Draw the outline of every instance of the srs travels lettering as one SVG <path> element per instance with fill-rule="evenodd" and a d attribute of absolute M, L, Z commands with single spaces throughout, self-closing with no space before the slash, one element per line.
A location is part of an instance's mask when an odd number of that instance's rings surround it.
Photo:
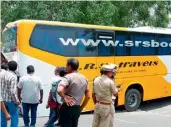
<path fill-rule="evenodd" d="M 148 66 L 154 66 L 158 65 L 158 61 L 145 61 L 143 62 L 123 62 L 119 63 L 119 67 L 138 67 L 145 66 L 143 67 Z"/>
<path fill-rule="evenodd" d="M 143 61 L 141 62 L 138 61 L 134 62 L 121 62 L 117 65 L 119 65 L 119 68 L 129 68 L 138 67 L 157 66 L 158 65 L 158 61 Z M 87 63 L 83 66 L 85 67 L 80 68 L 80 70 L 85 69 L 83 70 L 90 69 L 94 69 L 101 68 L 102 65 L 107 64 L 109 63 L 103 63 L 99 65 L 101 66 L 97 67 L 98 66 L 94 63 Z"/>

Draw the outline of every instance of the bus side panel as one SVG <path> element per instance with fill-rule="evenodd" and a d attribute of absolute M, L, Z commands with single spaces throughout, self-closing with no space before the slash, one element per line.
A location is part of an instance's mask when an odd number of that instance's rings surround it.
<path fill-rule="evenodd" d="M 162 72 L 166 74 L 167 73 L 167 69 L 165 65 L 161 60 L 154 56 L 155 57 L 147 56 L 140 56 L 142 57 L 130 56 L 132 57 L 127 57 L 123 59 L 121 58 L 123 57 L 115 57 L 115 63 L 119 65 L 120 67 L 116 77 L 116 83 L 121 81 L 121 79 L 123 83 L 122 87 L 124 90 L 119 93 L 119 99 L 118 101 L 119 105 L 125 104 L 124 103 L 124 99 L 126 90 L 130 85 L 135 84 L 140 84 L 142 87 L 144 91 L 143 96 L 144 94 L 143 100 L 147 100 L 159 98 L 167 96 L 166 91 L 166 84 L 168 84 L 164 78 L 162 77 L 165 75 L 158 75 L 157 72 L 158 69 Z M 142 65 L 140 67 L 138 63 L 142 63 Z M 157 65 L 153 63 L 156 61 L 157 61 Z M 131 66 L 134 65 L 136 66 Z M 147 66 L 142 66 L 145 65 Z"/>
<path fill-rule="evenodd" d="M 165 85 L 165 92 L 166 96 L 171 96 L 171 55 L 167 55 L 165 56 L 158 56 L 159 59 L 164 63 L 167 68 L 167 73 L 164 73 L 164 74 L 162 79 L 160 80 L 164 80 L 163 81 Z M 157 71 L 157 73 L 160 75 L 162 75 L 163 73 L 159 68 Z"/>

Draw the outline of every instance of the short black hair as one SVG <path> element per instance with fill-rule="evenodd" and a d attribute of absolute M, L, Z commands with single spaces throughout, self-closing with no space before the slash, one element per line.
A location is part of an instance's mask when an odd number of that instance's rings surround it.
<path fill-rule="evenodd" d="M 59 75 L 62 77 L 64 77 L 67 73 L 67 71 L 65 67 L 61 67 L 59 71 Z"/>
<path fill-rule="evenodd" d="M 70 67 L 74 70 L 77 70 L 79 66 L 79 61 L 78 60 L 74 58 L 71 58 L 67 60 L 67 66 L 72 66 Z"/>
<path fill-rule="evenodd" d="M 59 73 L 61 67 L 58 66 L 56 67 L 54 72 L 56 73 L 54 74 Z"/>
<path fill-rule="evenodd" d="M 101 68 L 100 72 L 102 76 L 104 73 L 104 72 Z"/>
<path fill-rule="evenodd" d="M 33 65 L 29 65 L 28 67 L 27 65 L 27 72 L 28 74 L 33 73 L 34 73 L 35 70 Z"/>
<path fill-rule="evenodd" d="M 16 71 L 17 69 L 17 63 L 14 61 L 10 61 L 8 64 L 8 69 L 11 71 Z"/>
<path fill-rule="evenodd" d="M 1 64 L 1 69 L 8 70 L 8 63 L 4 62 L 2 63 Z"/>

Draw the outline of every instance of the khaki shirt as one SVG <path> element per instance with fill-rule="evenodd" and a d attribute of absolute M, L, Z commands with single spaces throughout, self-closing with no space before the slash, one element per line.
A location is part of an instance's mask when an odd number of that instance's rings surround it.
<path fill-rule="evenodd" d="M 115 94 L 117 94 L 118 91 L 115 84 L 113 83 L 115 82 L 106 76 L 104 75 L 101 76 L 94 79 L 93 92 L 94 93 L 96 94 L 96 101 L 113 103 L 112 99 L 112 95 Z"/>
<path fill-rule="evenodd" d="M 86 77 L 81 74 L 77 72 L 72 72 L 74 73 L 67 74 L 63 79 L 59 85 L 60 86 L 66 87 L 65 88 L 65 94 L 66 94 L 73 97 L 75 100 L 75 105 L 80 105 L 83 97 L 86 91 L 87 93 L 88 91 L 88 81 Z"/>

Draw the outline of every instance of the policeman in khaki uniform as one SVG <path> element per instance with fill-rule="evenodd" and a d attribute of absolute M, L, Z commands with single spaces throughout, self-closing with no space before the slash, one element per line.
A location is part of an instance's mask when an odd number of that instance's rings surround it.
<path fill-rule="evenodd" d="M 114 106 L 112 98 L 112 95 L 117 96 L 118 91 L 119 91 L 114 83 L 114 81 L 112 79 L 113 74 L 115 73 L 115 69 L 114 66 L 110 65 L 102 65 L 103 75 L 98 77 L 94 79 L 93 92 L 92 96 L 95 104 L 95 108 L 94 115 L 93 126 L 91 127 L 113 127 L 114 113 Z"/>

